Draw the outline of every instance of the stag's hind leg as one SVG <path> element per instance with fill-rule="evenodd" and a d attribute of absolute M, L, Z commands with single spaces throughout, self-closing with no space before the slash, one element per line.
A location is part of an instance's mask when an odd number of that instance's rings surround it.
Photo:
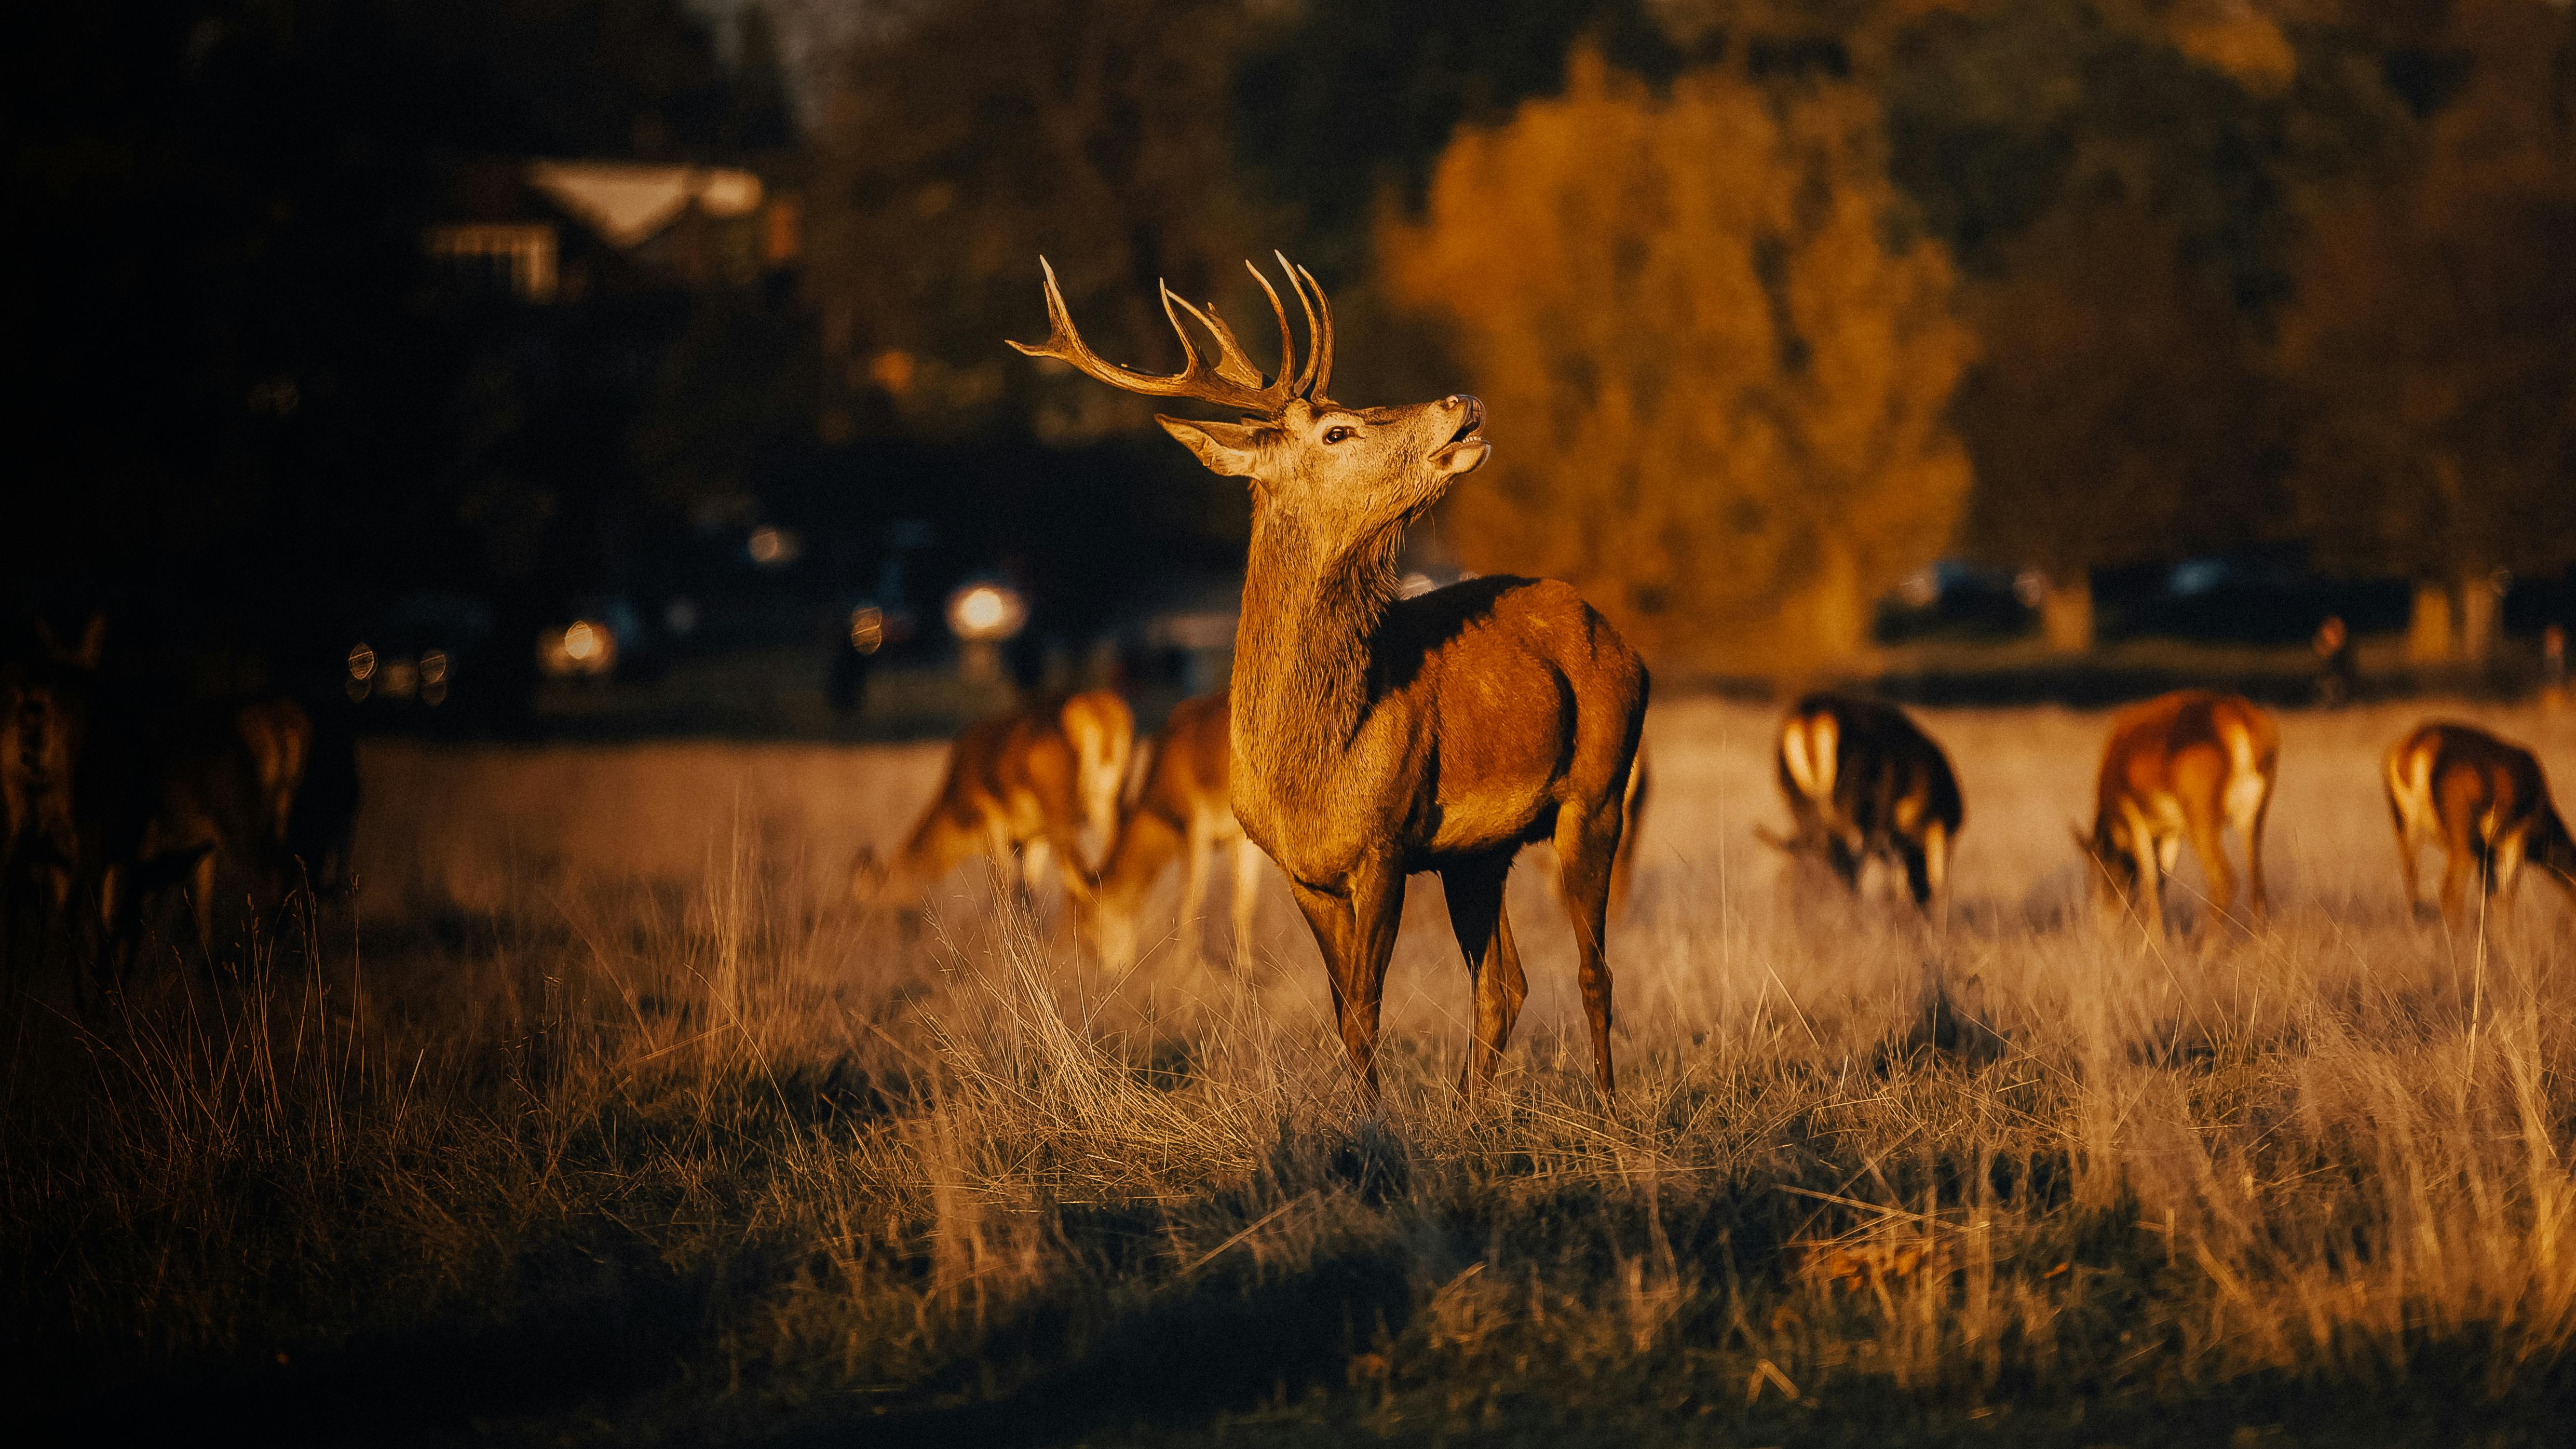
<path fill-rule="evenodd" d="M 1597 1084 L 1606 1102 L 1615 1091 L 1615 1073 L 1610 1036 L 1613 1013 L 1613 982 L 1605 951 L 1606 916 L 1611 880 L 1621 835 L 1621 812 L 1615 797 L 1587 812 L 1570 803 L 1560 810 L 1553 841 L 1560 861 L 1560 892 L 1574 931 L 1579 955 L 1578 976 L 1595 1051 Z"/>
<path fill-rule="evenodd" d="M 1505 885 L 1515 852 L 1506 851 L 1453 862 L 1441 870 L 1452 925 L 1469 971 L 1474 1002 L 1473 1036 L 1460 1078 L 1461 1093 L 1473 1097 L 1492 1082 L 1528 989 L 1512 937 L 1505 902 Z"/>

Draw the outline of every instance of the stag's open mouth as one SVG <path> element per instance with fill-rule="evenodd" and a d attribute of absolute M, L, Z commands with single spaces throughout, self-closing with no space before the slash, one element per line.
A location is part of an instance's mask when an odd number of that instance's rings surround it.
<path fill-rule="evenodd" d="M 1451 436 L 1449 441 L 1453 445 L 1463 442 L 1482 441 L 1477 435 L 1485 416 L 1481 400 L 1471 396 L 1466 399 L 1466 415 L 1460 426 Z"/>
<path fill-rule="evenodd" d="M 1432 455 L 1432 463 L 1449 475 L 1461 474 L 1480 466 L 1490 453 L 1490 444 L 1481 437 L 1479 430 L 1484 419 L 1484 410 L 1480 401 L 1471 396 L 1466 398 L 1465 416 L 1446 444 Z"/>

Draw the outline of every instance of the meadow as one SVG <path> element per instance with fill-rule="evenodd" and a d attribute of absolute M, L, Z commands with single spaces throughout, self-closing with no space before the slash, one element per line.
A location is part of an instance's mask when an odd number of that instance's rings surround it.
<path fill-rule="evenodd" d="M 1174 930 L 1134 969 L 1108 971 L 1073 945 L 1064 909 L 961 870 L 914 919 L 862 921 L 841 907 L 850 855 L 899 835 L 934 783 L 937 745 L 368 746 L 355 902 L 282 924 L 230 973 L 159 972 L 122 1002 L 80 1013 L 42 990 L 12 996 L 0 1093 L 0 1312 L 21 1413 L 58 1428 L 342 1442 L 2055 1444 L 2546 1444 L 2576 1402 L 2576 958 L 2566 898 L 2545 885 L 2458 933 L 2412 919 L 2401 897 L 2377 759 L 2422 714 L 2464 715 L 2537 746 L 2559 780 L 2576 779 L 2576 723 L 2526 710 L 2407 705 L 2285 715 L 2267 925 L 2197 920 L 2187 865 L 2172 939 L 2094 910 L 2066 824 L 2088 808 L 2104 715 L 2047 709 L 1922 711 L 1957 763 L 1969 803 L 1947 927 L 1925 926 L 1885 888 L 1854 902 L 1783 864 L 1751 831 L 1785 819 L 1770 778 L 1771 709 L 1689 698 L 1655 707 L 1656 786 L 1633 897 L 1612 927 L 1622 1091 L 1611 1105 L 1593 1093 L 1566 927 L 1534 857 L 1511 885 L 1532 997 L 1492 1100 L 1459 1100 L 1468 986 L 1433 882 L 1417 880 L 1390 983 L 1383 1107 L 1355 1098 L 1314 947 L 1274 878 L 1248 950 L 1228 961 L 1219 883 L 1202 966 L 1182 962 Z"/>

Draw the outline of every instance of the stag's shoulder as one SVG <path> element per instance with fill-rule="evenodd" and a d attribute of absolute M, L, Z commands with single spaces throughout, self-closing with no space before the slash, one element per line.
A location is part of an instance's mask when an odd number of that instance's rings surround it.
<path fill-rule="evenodd" d="M 1407 629 L 1436 637 L 1481 628 L 1497 628 L 1528 640 L 1543 653 L 1557 655 L 1573 650 L 1589 655 L 1634 660 L 1634 655 L 1607 619 L 1588 604 L 1574 587 L 1559 580 L 1496 574 L 1481 576 L 1402 601 L 1396 607 Z"/>

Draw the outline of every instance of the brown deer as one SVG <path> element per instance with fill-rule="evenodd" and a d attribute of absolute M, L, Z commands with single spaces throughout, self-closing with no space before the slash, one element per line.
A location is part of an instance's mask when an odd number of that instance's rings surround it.
<path fill-rule="evenodd" d="M 2259 919 L 2268 907 L 2260 838 L 2277 777 L 2278 729 L 2271 716 L 2241 697 L 2202 690 L 2171 692 L 2116 714 L 2098 778 L 2096 818 L 2090 831 L 2075 827 L 2076 843 L 2095 865 L 2107 905 L 2135 908 L 2162 933 L 2162 880 L 2175 866 L 2187 836 L 2209 882 L 2211 907 L 2219 917 L 2229 913 L 2236 885 L 2222 842 L 2222 828 L 2232 824 L 2245 842 L 2252 913 Z"/>
<path fill-rule="evenodd" d="M 1145 896 L 1176 857 L 1184 870 L 1180 918 L 1186 962 L 1198 961 L 1197 921 L 1206 890 L 1206 860 L 1212 851 L 1229 855 L 1233 870 L 1232 925 L 1237 958 L 1249 948 L 1263 856 L 1235 819 L 1228 792 L 1228 694 L 1221 691 L 1177 705 L 1148 759 L 1138 797 L 1127 811 L 1098 885 L 1088 930 L 1103 961 L 1124 963 L 1136 955 L 1137 921 Z M 1626 827 L 1613 873 L 1609 911 L 1615 917 L 1631 890 L 1635 851 L 1649 788 L 1648 755 L 1642 738 L 1623 803 Z M 1540 857 L 1553 870 L 1553 855 Z"/>
<path fill-rule="evenodd" d="M 1250 479 L 1253 521 L 1230 697 L 1230 800 L 1243 829 L 1283 870 L 1327 964 L 1342 1040 L 1372 1101 L 1383 986 L 1409 872 L 1439 872 L 1475 993 L 1474 1041 L 1459 1080 L 1470 1093 L 1491 1081 L 1527 989 L 1503 906 L 1505 878 L 1522 844 L 1554 841 L 1602 1094 L 1612 1093 L 1611 977 L 1604 953 L 1604 919 L 1648 690 L 1646 668 L 1605 620 L 1564 583 L 1489 576 L 1402 600 L 1395 568 L 1407 526 L 1489 456 L 1482 403 L 1464 394 L 1401 407 L 1354 409 L 1328 399 L 1334 324 L 1322 288 L 1280 257 L 1305 314 L 1310 344 L 1302 369 L 1277 291 L 1253 268 L 1283 336 L 1279 371 L 1266 379 L 1217 316 L 1161 290 L 1164 312 L 1180 338 L 1184 366 L 1169 376 L 1135 371 L 1103 360 L 1078 338 L 1051 269 L 1042 262 L 1051 335 L 1040 346 L 1012 345 L 1128 391 L 1238 411 L 1241 422 L 1157 421 L 1216 474 Z M 1217 345 L 1211 362 L 1179 319 L 1185 311 Z"/>
<path fill-rule="evenodd" d="M 1880 858 L 1903 868 L 1914 904 L 1929 913 L 1936 893 L 1946 899 L 1948 858 L 1964 819 L 1963 798 L 1948 756 L 1903 710 L 1890 705 L 1829 694 L 1812 694 L 1798 701 L 1782 720 L 1775 758 L 1778 785 L 1796 826 L 1786 838 L 1757 826 L 1758 836 L 1794 856 L 1822 858 L 1855 893 L 1869 859 Z"/>
<path fill-rule="evenodd" d="M 1134 738 L 1133 713 L 1115 692 L 1100 690 L 1047 698 L 967 728 L 952 745 L 938 793 L 901 848 L 888 861 L 863 848 L 853 868 L 853 899 L 863 907 L 910 904 L 967 858 L 980 854 L 1007 865 L 1016 856 L 1025 885 L 1034 892 L 1054 860 L 1070 898 L 1079 904 L 1090 895 L 1092 868 L 1079 832 L 1088 824 L 1104 842 L 1112 838 Z"/>
<path fill-rule="evenodd" d="M 2511 906 L 2522 867 L 2528 863 L 2576 897 L 2576 848 L 2553 804 L 2540 763 L 2530 751 L 2465 723 L 2439 721 L 2422 724 L 2389 752 L 2384 764 L 2384 781 L 2396 831 L 2409 910 L 2422 914 L 2417 859 L 2424 844 L 2439 842 L 2447 857 L 2440 893 L 2440 916 L 2455 927 L 2462 923 L 2467 885 L 2473 872 L 2484 890 Z"/>
<path fill-rule="evenodd" d="M 1233 873 L 1232 919 L 1234 950 L 1238 957 L 1250 946 L 1262 857 L 1236 820 L 1229 797 L 1229 694 L 1223 691 L 1187 699 L 1175 707 L 1148 755 L 1137 797 L 1124 811 L 1082 924 L 1102 960 L 1123 965 L 1136 955 L 1139 918 L 1146 895 L 1176 857 L 1183 869 L 1180 927 L 1186 960 L 1195 963 L 1199 954 L 1199 913 L 1205 897 L 1208 858 L 1213 851 L 1230 854 Z"/>
<path fill-rule="evenodd" d="M 94 702 L 104 620 L 93 616 L 77 645 L 64 647 L 41 620 L 35 623 L 25 648 L 12 649 L 0 663 L 0 959 L 12 966 L 47 955 L 70 920 L 68 907 L 81 852 L 74 803 L 76 774 Z"/>
<path fill-rule="evenodd" d="M 107 976 L 121 985 L 144 936 L 164 921 L 174 894 L 180 899 L 201 961 L 214 960 L 219 901 L 265 918 L 280 908 L 296 884 L 297 805 L 313 754 L 315 733 L 311 716 L 292 699 L 280 697 L 160 714 L 103 731 L 82 791 L 85 854 L 94 878 Z"/>

